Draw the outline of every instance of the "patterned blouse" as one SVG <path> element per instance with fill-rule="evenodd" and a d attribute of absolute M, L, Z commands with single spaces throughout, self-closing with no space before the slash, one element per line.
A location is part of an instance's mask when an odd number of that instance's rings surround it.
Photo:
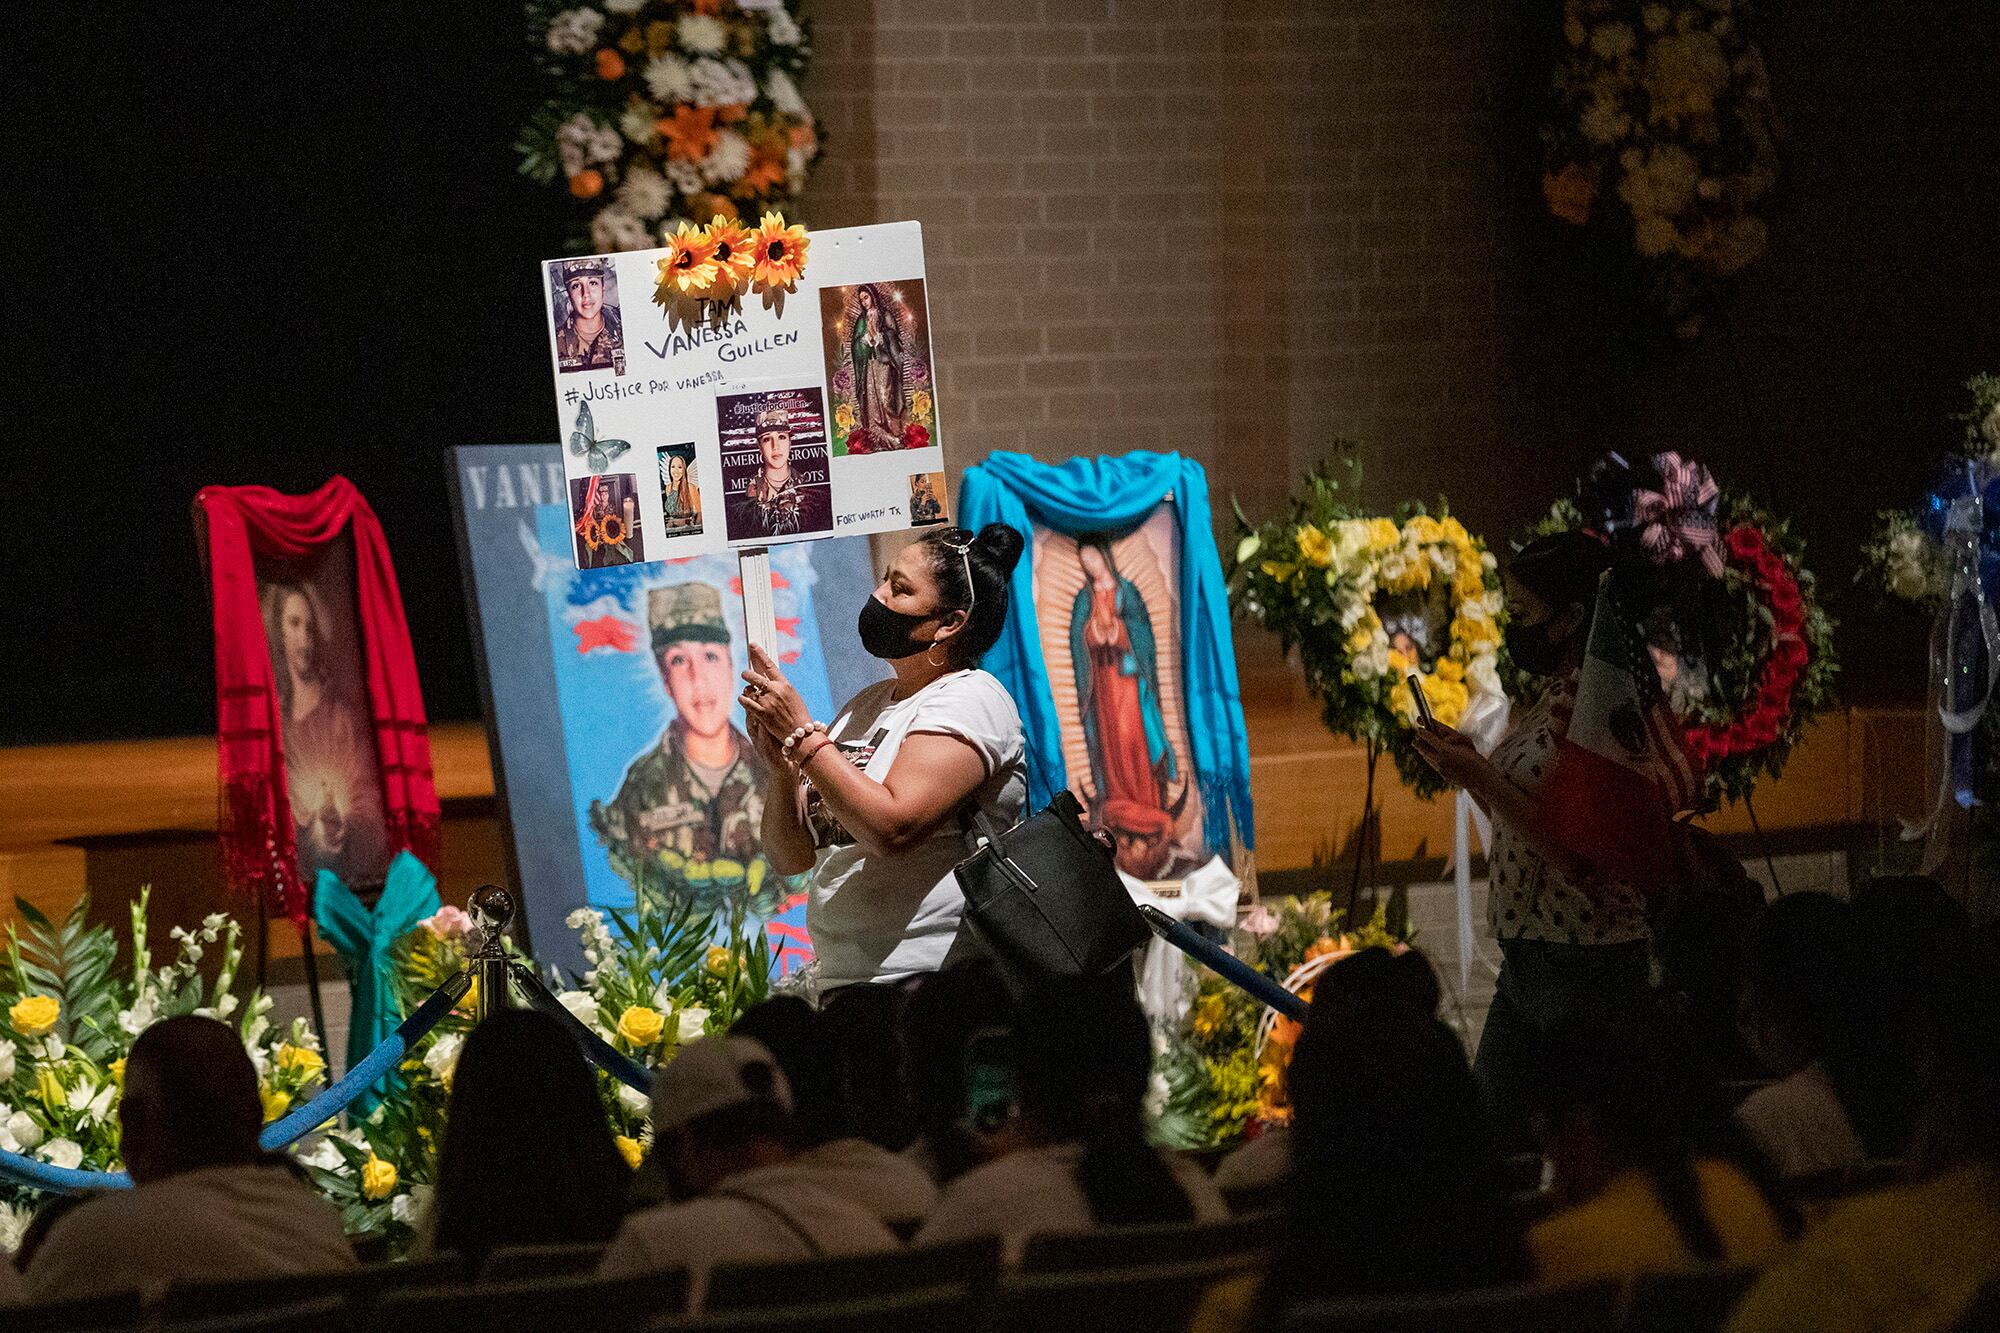
<path fill-rule="evenodd" d="M 1647 929 L 1642 897 L 1628 885 L 1576 881 L 1546 862 L 1521 834 L 1495 813 L 1489 860 L 1488 922 L 1497 938 L 1541 940 L 1572 944 L 1605 945 L 1645 938 Z M 1518 714 L 1490 758 L 1502 776 L 1529 795 L 1538 797 L 1554 765 L 1557 743 L 1566 732 L 1577 692 L 1574 673 L 1556 680 L 1534 705 Z"/>

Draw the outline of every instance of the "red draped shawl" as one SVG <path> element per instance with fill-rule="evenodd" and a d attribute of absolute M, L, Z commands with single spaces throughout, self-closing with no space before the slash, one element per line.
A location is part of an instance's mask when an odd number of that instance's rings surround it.
<path fill-rule="evenodd" d="M 355 558 L 356 600 L 367 703 L 373 729 L 390 854 L 406 848 L 436 872 L 439 812 L 419 684 L 405 614 L 384 534 L 374 512 L 350 481 L 337 475 L 310 496 L 288 496 L 263 486 L 203 488 L 194 500 L 197 531 L 205 534 L 213 597 L 220 795 L 219 834 L 226 882 L 268 911 L 305 921 L 311 888 L 300 872 L 285 770 L 279 698 L 259 602 L 255 558 L 301 558 L 350 529 Z"/>

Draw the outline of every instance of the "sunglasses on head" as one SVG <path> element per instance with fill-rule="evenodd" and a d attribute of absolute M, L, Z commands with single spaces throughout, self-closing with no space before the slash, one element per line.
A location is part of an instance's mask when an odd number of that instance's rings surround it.
<path fill-rule="evenodd" d="M 976 604 L 976 587 L 970 562 L 970 551 L 973 547 L 975 536 L 972 532 L 961 527 L 953 527 L 940 532 L 935 539 L 940 545 L 960 556 L 964 564 L 969 599 L 965 609 L 968 615 Z"/>

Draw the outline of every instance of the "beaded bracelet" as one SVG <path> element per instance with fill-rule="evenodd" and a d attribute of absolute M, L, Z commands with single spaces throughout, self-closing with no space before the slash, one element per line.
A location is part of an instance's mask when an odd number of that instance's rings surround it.
<path fill-rule="evenodd" d="M 787 763 L 792 763 L 795 749 L 806 737 L 815 733 L 824 734 L 828 731 L 825 723 L 812 721 L 795 729 L 785 741 L 782 750 L 783 756 Z"/>
<path fill-rule="evenodd" d="M 809 750 L 802 750 L 794 764 L 795 770 L 810 781 L 806 771 L 812 759 L 823 750 L 835 744 L 829 735 L 823 733 L 820 742 Z"/>

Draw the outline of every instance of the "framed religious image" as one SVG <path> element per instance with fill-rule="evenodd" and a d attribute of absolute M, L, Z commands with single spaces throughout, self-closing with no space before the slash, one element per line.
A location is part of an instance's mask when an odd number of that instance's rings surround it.
<path fill-rule="evenodd" d="M 725 516 L 729 541 L 786 540 L 826 533 L 832 529 L 830 471 L 822 394 L 817 386 L 717 394 L 715 402 L 723 484 L 727 498 Z"/>
<path fill-rule="evenodd" d="M 834 457 L 926 448 L 938 441 L 932 382 L 928 317 L 922 278 L 826 287 L 820 293 L 823 352 L 832 407 L 831 449 Z"/>
<path fill-rule="evenodd" d="M 610 370 L 620 377 L 625 373 L 626 357 L 615 267 L 607 257 L 590 257 L 551 262 L 549 283 L 558 373 Z"/>
<path fill-rule="evenodd" d="M 571 524 L 577 568 L 596 569 L 642 562 L 645 558 L 636 480 L 632 474 L 616 473 L 577 478 L 570 482 Z"/>
<path fill-rule="evenodd" d="M 737 696 L 748 660 L 736 555 L 724 551 L 675 561 L 575 569 L 560 449 L 553 446 L 482 446 L 452 450 L 452 477 L 498 788 L 538 959 L 580 970 L 586 965 L 564 917 L 579 905 L 628 909 L 641 888 L 703 911 L 761 922 L 785 971 L 810 956 L 802 885 L 774 874 L 761 848 L 761 810 L 768 773 L 745 735 Z M 779 546 L 771 551 L 778 657 L 815 716 L 831 716 L 836 703 L 885 674 L 884 665 L 859 649 L 852 618 L 875 584 L 868 540 L 859 538 Z"/>
<path fill-rule="evenodd" d="M 695 443 L 688 442 L 660 447 L 657 454 L 661 499 L 663 535 L 668 538 L 699 535 L 703 529 L 703 511 Z"/>
<path fill-rule="evenodd" d="M 1069 536 L 1038 525 L 1033 530 L 1033 581 L 1037 626 L 1061 735 L 1070 786 L 1085 807 L 1090 825 L 1112 836 L 1117 867 L 1142 881 L 1180 877 L 1206 860 L 1200 788 L 1190 758 L 1182 682 L 1179 547 L 1174 511 L 1163 503 L 1135 528 L 1121 533 Z"/>
<path fill-rule="evenodd" d="M 321 869 L 330 869 L 349 885 L 383 881 L 392 855 L 372 720 L 367 700 L 356 601 L 356 573 L 352 538 L 344 533 L 305 556 L 291 560 L 259 555 L 255 560 L 258 600 L 276 688 L 280 737 L 300 874 L 309 885 Z"/>
<path fill-rule="evenodd" d="M 912 527 L 934 526 L 948 522 L 950 517 L 945 474 L 941 472 L 912 474 L 909 478 L 909 513 Z"/>

